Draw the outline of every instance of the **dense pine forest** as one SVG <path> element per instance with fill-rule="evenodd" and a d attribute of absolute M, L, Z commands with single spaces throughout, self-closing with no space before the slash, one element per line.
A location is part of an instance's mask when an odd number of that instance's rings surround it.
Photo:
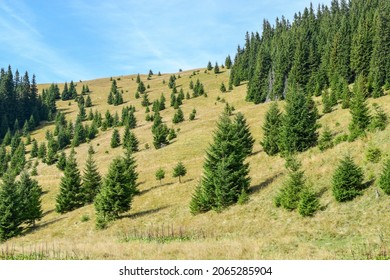
<path fill-rule="evenodd" d="M 30 79 L 27 71 L 22 78 L 18 71 L 0 69 L 0 242 L 21 245 L 52 239 L 62 244 L 66 252 L 80 237 L 94 258 L 128 257 L 123 248 L 130 248 L 132 258 L 145 258 L 142 250 L 132 250 L 138 245 L 151 254 L 146 257 L 182 258 L 226 258 L 225 246 L 229 246 L 232 258 L 287 258 L 389 258 L 390 251 L 387 226 L 390 188 L 390 149 L 387 145 L 390 79 L 390 2 L 386 0 L 359 1 L 333 0 L 330 6 L 309 7 L 296 14 L 291 22 L 282 16 L 274 25 L 264 19 L 262 33 L 246 33 L 244 46 L 238 48 L 233 60 L 228 55 L 223 64 L 208 62 L 206 68 L 162 74 L 149 73 L 57 84 L 37 84 L 35 76 Z M 45 252 L 37 257 L 34 252 L 26 258 L 69 258 Z M 18 258 L 20 249 L 10 253 L 1 251 L 0 258 Z M 206 248 L 203 253 L 194 254 L 198 246 Z M 179 224 L 179 231 L 168 223 Z M 74 258 L 89 258 L 88 254 Z M 376 196 L 369 195 L 373 188 Z"/>
<path fill-rule="evenodd" d="M 360 1 L 332 0 L 330 7 L 323 5 L 318 6 L 317 10 L 312 6 L 295 15 L 291 23 L 283 17 L 276 20 L 274 25 L 264 19 L 262 33 L 247 33 L 244 48 L 239 47 L 235 56 L 229 81 L 231 85 L 237 86 L 244 81 L 248 81 L 248 88 L 246 100 L 256 103 L 285 98 L 288 86 L 298 85 L 308 94 L 316 96 L 321 95 L 323 90 L 331 88 L 332 92 L 338 93 L 337 99 L 347 98 L 341 95 L 343 87 L 354 82 L 361 74 L 367 82 L 370 96 L 377 97 L 383 95 L 383 88 L 390 89 L 390 2 L 385 0 Z"/>

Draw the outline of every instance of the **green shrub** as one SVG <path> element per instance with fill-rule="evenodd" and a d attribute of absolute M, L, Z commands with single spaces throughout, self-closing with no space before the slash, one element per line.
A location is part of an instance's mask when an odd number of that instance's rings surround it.
<path fill-rule="evenodd" d="M 380 149 L 376 147 L 369 147 L 367 151 L 366 152 L 366 158 L 369 162 L 378 163 L 380 161 L 382 154 Z"/>

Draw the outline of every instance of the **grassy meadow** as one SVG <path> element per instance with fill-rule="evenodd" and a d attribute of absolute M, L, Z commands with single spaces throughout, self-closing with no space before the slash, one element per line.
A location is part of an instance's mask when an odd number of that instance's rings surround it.
<path fill-rule="evenodd" d="M 315 147 L 299 155 L 306 176 L 315 191 L 320 193 L 321 210 L 310 218 L 303 218 L 296 211 L 290 212 L 274 206 L 273 199 L 286 177 L 283 159 L 279 156 L 271 157 L 264 153 L 260 144 L 263 120 L 270 103 L 256 105 L 245 102 L 246 84 L 222 94 L 219 89 L 222 81 L 228 86 L 229 70 L 223 69 L 220 74 L 199 69 L 174 73 L 181 76 L 176 81 L 177 89 L 192 93 L 189 87 L 190 80 L 199 79 L 204 85 L 207 95 L 184 100 L 181 107 L 186 120 L 179 124 L 172 124 L 174 109 L 169 106 L 171 90 L 167 87 L 170 74 L 154 75 L 147 81 L 147 75 L 141 75 L 151 102 L 164 94 L 167 108 L 159 113 L 170 128 L 180 129 L 172 143 L 158 150 L 153 148 L 151 128 L 152 123 L 145 121 L 145 108 L 141 106 L 141 99 L 134 99 L 137 87 L 136 75 L 116 77 L 119 90 L 123 90 L 124 104 L 119 106 L 107 105 L 107 98 L 111 85 L 110 78 L 76 82 L 79 94 L 83 84 L 88 85 L 93 104 L 92 111 L 99 110 L 103 116 L 107 109 L 114 115 L 116 110 L 120 116 L 123 106 L 134 105 L 136 109 L 137 127 L 133 130 L 139 141 L 140 151 L 135 153 L 139 182 L 140 195 L 134 197 L 131 210 L 104 230 L 95 230 L 95 216 L 93 204 L 62 215 L 55 212 L 55 201 L 62 173 L 54 165 L 48 166 L 40 161 L 38 168 L 38 176 L 33 177 L 41 184 L 44 191 L 42 199 L 44 216 L 33 229 L 0 245 L 0 258 L 16 258 L 20 257 L 46 259 L 378 259 L 390 257 L 390 198 L 379 189 L 374 179 L 380 174 L 383 160 L 390 151 L 390 129 L 369 134 L 364 138 L 351 142 L 343 142 L 324 152 Z M 245 115 L 255 141 L 253 153 L 248 159 L 250 165 L 251 187 L 250 199 L 246 204 L 233 206 L 219 213 L 213 211 L 192 217 L 188 207 L 195 187 L 201 176 L 205 152 L 212 140 L 212 134 L 219 116 L 226 105 L 216 98 L 223 99 Z M 348 152 L 364 170 L 366 181 L 372 182 L 362 195 L 350 202 L 339 203 L 333 198 L 331 190 L 331 179 L 338 162 Z M 110 162 L 125 151 L 120 147 L 112 149 L 110 145 L 112 129 L 108 128 L 90 142 L 95 150 L 94 158 L 102 175 L 106 174 Z M 332 112 L 321 117 L 319 121 L 322 127 L 326 124 L 336 137 L 348 132 L 350 113 L 339 105 Z M 67 118 L 74 121 L 78 112 L 77 102 L 57 101 L 57 109 L 66 113 Z M 79 167 L 82 173 L 87 155 L 89 144 L 85 143 L 75 149 Z M 365 156 L 367 149 L 374 146 L 382 150 L 382 160 L 378 163 L 370 163 Z M 181 160 L 187 168 L 187 174 L 179 184 L 178 178 L 172 178 L 172 168 Z M 46 130 L 54 130 L 54 123 L 46 123 L 30 135 L 40 142 L 44 140 Z M 390 96 L 368 101 L 379 103 L 390 116 Z M 167 172 L 161 184 L 155 178 L 155 171 L 161 167 Z M 194 107 L 197 112 L 195 120 L 189 122 L 188 117 Z M 316 98 L 315 103 L 322 112 L 321 98 Z M 40 91 L 50 85 L 38 85 Z M 120 127 L 119 132 L 123 135 L 124 127 Z"/>

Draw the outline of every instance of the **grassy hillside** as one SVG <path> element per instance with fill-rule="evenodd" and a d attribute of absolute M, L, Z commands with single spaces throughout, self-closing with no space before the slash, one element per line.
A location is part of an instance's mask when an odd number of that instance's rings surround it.
<path fill-rule="evenodd" d="M 115 107 L 106 103 L 111 84 L 109 78 L 78 82 L 77 89 L 80 94 L 83 83 L 90 87 L 94 111 L 120 113 L 123 106 L 135 105 L 138 124 L 134 131 L 140 142 L 140 151 L 135 154 L 138 167 L 141 194 L 134 198 L 131 210 L 104 230 L 96 230 L 94 225 L 95 215 L 92 204 L 62 215 L 55 212 L 55 198 L 59 190 L 59 184 L 62 173 L 53 165 L 39 164 L 36 178 L 44 189 L 43 204 L 44 216 L 34 229 L 1 245 L 0 250 L 2 257 L 14 255 L 36 253 L 39 258 L 114 259 L 366 259 L 390 257 L 390 198 L 380 191 L 375 182 L 368 187 L 361 196 L 350 202 L 337 204 L 331 193 L 331 177 L 339 159 L 348 152 L 364 170 L 367 181 L 377 177 L 381 170 L 381 163 L 371 163 L 366 160 L 365 153 L 370 146 L 381 148 L 383 155 L 390 153 L 390 129 L 369 135 L 352 143 L 344 142 L 322 153 L 317 147 L 299 155 L 305 174 L 315 190 L 322 194 L 320 200 L 322 208 L 313 218 L 301 218 L 298 213 L 276 208 L 273 204 L 273 199 L 285 178 L 284 160 L 278 156 L 270 157 L 263 152 L 259 142 L 262 137 L 262 124 L 269 104 L 255 105 L 245 102 L 246 84 L 242 85 L 227 93 L 221 93 L 219 89 L 221 82 L 228 84 L 229 72 L 225 69 L 218 75 L 199 69 L 194 76 L 192 70 L 175 74 L 182 76 L 175 81 L 179 89 L 190 92 L 189 81 L 198 79 L 204 84 L 207 95 L 184 101 L 182 107 L 186 121 L 176 125 L 172 124 L 174 109 L 169 106 L 170 91 L 168 84 L 170 74 L 154 75 L 148 81 L 146 75 L 141 75 L 142 82 L 151 87 L 148 91 L 150 102 L 165 94 L 167 108 L 160 114 L 169 127 L 179 128 L 178 137 L 169 145 L 156 151 L 153 147 L 150 122 L 145 121 L 145 108 L 141 106 L 141 100 L 134 97 L 137 88 L 136 75 L 116 77 L 119 90 L 123 89 L 125 104 Z M 211 141 L 216 122 L 225 105 L 217 99 L 218 95 L 246 116 L 253 136 L 256 140 L 253 153 L 249 158 L 251 182 L 250 200 L 247 204 L 234 206 L 220 213 L 211 212 L 195 216 L 190 215 L 188 205 L 195 187 L 201 175 L 205 151 Z M 110 160 L 123 153 L 123 148 L 110 149 L 112 129 L 108 129 L 91 142 L 96 152 L 94 156 L 102 175 L 106 174 Z M 335 135 L 348 134 L 349 111 L 337 107 L 333 112 L 322 117 L 319 121 L 322 125 L 327 124 Z M 75 120 L 78 110 L 76 102 L 58 101 L 57 108 L 65 113 L 68 119 Z M 189 171 L 181 184 L 172 175 L 172 168 L 181 160 Z M 83 170 L 89 144 L 83 144 L 75 149 L 79 167 Z M 53 123 L 47 123 L 31 135 L 39 141 L 45 140 L 45 131 L 54 129 Z M 390 115 L 390 95 L 375 100 Z M 164 168 L 167 173 L 162 185 L 155 179 L 155 171 L 160 167 Z M 196 119 L 189 122 L 188 117 L 194 107 L 197 112 Z M 321 99 L 315 99 L 316 103 L 321 113 Z M 49 85 L 40 85 L 40 91 Z M 146 142 L 151 148 L 145 150 Z M 376 189 L 381 194 L 377 198 Z"/>

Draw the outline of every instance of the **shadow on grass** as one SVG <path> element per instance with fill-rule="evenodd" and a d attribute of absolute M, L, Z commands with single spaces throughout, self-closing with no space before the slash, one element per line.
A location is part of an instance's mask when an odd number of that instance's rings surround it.
<path fill-rule="evenodd" d="M 269 178 L 268 178 L 263 182 L 255 186 L 253 186 L 249 189 L 250 193 L 255 193 L 267 187 L 272 183 L 280 176 L 284 173 L 280 172 L 273 176 Z"/>
<path fill-rule="evenodd" d="M 161 187 L 168 186 L 174 184 L 173 182 L 168 182 L 170 183 L 160 184 L 162 185 L 157 185 L 145 190 L 140 191 L 139 195 L 143 195 L 155 189 L 157 189 Z"/>
<path fill-rule="evenodd" d="M 254 156 L 262 152 L 264 150 L 261 149 L 255 152 L 252 152 L 250 156 Z"/>
<path fill-rule="evenodd" d="M 119 219 L 129 218 L 131 219 L 145 216 L 147 215 L 156 213 L 169 207 L 167 206 L 162 206 L 157 208 L 144 211 L 142 211 L 134 213 L 121 216 L 120 217 Z"/>
<path fill-rule="evenodd" d="M 195 179 L 188 179 L 182 182 L 183 184 L 186 183 L 193 181 Z"/>
<path fill-rule="evenodd" d="M 45 216 L 50 214 L 56 211 L 54 210 L 56 209 L 52 209 L 50 210 L 49 210 L 43 213 L 43 216 Z"/>
<path fill-rule="evenodd" d="M 49 221 L 38 224 L 37 225 L 26 228 L 22 233 L 22 236 L 36 231 L 47 227 L 65 218 L 66 217 L 61 216 L 61 217 L 56 218 Z"/>

